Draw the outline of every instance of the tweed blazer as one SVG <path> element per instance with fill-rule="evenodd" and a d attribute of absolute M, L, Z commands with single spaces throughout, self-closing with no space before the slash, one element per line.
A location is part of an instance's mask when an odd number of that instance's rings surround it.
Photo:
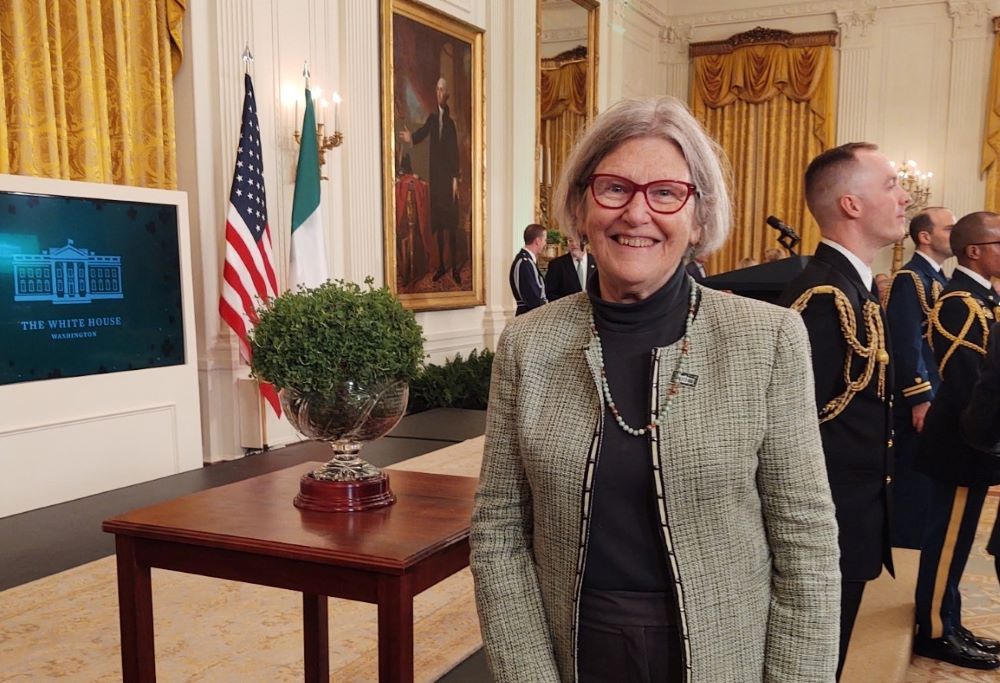
<path fill-rule="evenodd" d="M 789 310 L 700 287 L 700 306 L 689 331 L 690 347 L 686 371 L 698 381 L 679 389 L 662 435 L 650 440 L 663 540 L 677 598 L 687 681 L 694 683 L 806 682 L 834 681 L 838 650 L 840 582 L 836 522 L 820 442 L 807 337 L 801 318 Z M 591 306 L 586 294 L 580 292 L 513 320 L 500 337 L 494 361 L 483 464 L 471 529 L 471 563 L 485 648 L 495 679 L 503 683 L 575 681 L 578 602 L 587 548 L 592 477 L 604 428 L 604 404 L 599 391 L 600 359 L 590 328 Z M 652 400 L 654 409 L 666 398 L 681 342 L 655 351 Z"/>

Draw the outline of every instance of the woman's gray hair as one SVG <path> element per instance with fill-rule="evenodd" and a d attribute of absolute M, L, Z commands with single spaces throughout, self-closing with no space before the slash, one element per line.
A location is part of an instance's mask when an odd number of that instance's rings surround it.
<path fill-rule="evenodd" d="M 622 144 L 630 139 L 646 137 L 661 138 L 677 145 L 689 168 L 692 182 L 696 187 L 694 221 L 701 229 L 701 239 L 694 249 L 694 254 L 709 254 L 717 250 L 727 239 L 731 223 L 731 204 L 728 187 L 729 169 L 725 154 L 681 101 L 669 96 L 651 98 L 636 98 L 622 100 L 595 118 L 585 133 L 577 142 L 563 166 L 553 197 L 553 214 L 561 231 L 580 238 L 579 224 L 583 221 L 586 202 L 587 182 L 600 162 Z"/>

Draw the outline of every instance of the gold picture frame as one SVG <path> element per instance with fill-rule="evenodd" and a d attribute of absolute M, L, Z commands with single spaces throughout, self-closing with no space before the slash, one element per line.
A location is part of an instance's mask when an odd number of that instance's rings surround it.
<path fill-rule="evenodd" d="M 466 308 L 485 304 L 485 178 L 484 149 L 483 30 L 449 16 L 413 0 L 381 0 L 382 127 L 383 147 L 383 223 L 386 284 L 407 308 L 418 311 Z"/>

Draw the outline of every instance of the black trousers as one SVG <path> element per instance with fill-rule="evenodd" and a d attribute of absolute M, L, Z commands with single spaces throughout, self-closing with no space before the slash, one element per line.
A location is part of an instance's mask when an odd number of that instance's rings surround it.
<path fill-rule="evenodd" d="M 842 581 L 841 592 L 841 612 L 839 653 L 836 676 L 839 681 L 843 669 L 856 618 L 862 599 L 866 584 L 864 581 Z"/>
<path fill-rule="evenodd" d="M 619 591 L 597 591 L 585 589 L 581 594 L 577 660 L 580 683 L 678 683 L 684 680 L 684 666 L 681 650 L 682 644 L 671 602 L 661 593 L 643 593 Z"/>
<path fill-rule="evenodd" d="M 921 552 L 916 592 L 916 610 L 917 638 L 934 639 L 953 633 L 961 623 L 961 598 L 959 586 L 973 542 L 988 486 L 963 487 L 933 480 L 931 504 L 928 509 L 928 525 Z"/>

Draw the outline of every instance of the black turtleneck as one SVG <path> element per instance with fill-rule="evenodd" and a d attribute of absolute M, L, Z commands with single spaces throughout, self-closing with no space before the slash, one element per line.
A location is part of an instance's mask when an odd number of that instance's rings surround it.
<path fill-rule="evenodd" d="M 609 409 L 605 408 L 604 429 L 596 468 L 584 584 L 588 589 L 671 593 L 671 583 L 655 502 L 651 446 L 648 435 L 633 436 L 623 431 Z M 594 319 L 602 344 L 606 376 L 612 396 L 621 415 L 630 427 L 639 428 L 650 422 L 653 349 L 671 345 L 682 337 L 688 308 L 691 284 L 682 268 L 678 268 L 665 285 L 649 297 L 637 303 L 619 304 L 600 299 L 599 273 L 590 278 L 588 288 Z"/>

